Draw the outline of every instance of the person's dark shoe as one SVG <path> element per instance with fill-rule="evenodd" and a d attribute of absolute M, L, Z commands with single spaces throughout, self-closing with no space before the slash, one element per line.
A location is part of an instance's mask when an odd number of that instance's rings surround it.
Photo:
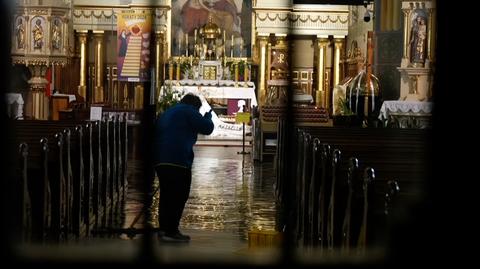
<path fill-rule="evenodd" d="M 181 232 L 178 232 L 177 235 L 178 236 L 187 240 L 190 241 L 191 237 L 190 239 L 190 236 L 182 234 Z"/>
<path fill-rule="evenodd" d="M 170 234 L 172 233 L 167 233 L 160 235 L 159 236 L 159 240 L 162 242 L 182 243 L 187 243 L 190 241 L 190 237 L 188 235 L 184 235 L 179 232 L 178 233 Z"/>

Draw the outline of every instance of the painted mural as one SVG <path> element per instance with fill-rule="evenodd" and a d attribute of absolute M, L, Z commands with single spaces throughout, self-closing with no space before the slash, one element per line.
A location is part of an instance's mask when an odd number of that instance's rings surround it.
<path fill-rule="evenodd" d="M 123 10 L 118 14 L 117 25 L 117 58 L 118 80 L 121 81 L 128 81 L 137 82 L 149 80 L 150 52 L 152 21 L 152 14 L 150 10 L 142 10 L 126 9 L 128 10 Z"/>
<path fill-rule="evenodd" d="M 241 44 L 243 47 L 242 55 L 251 56 L 251 51 L 252 0 L 245 1 L 239 0 L 172 0 L 172 55 L 177 56 L 185 52 L 186 46 L 189 46 L 189 50 L 193 50 L 194 43 L 196 39 L 194 35 L 199 32 L 198 30 L 207 23 L 209 14 L 213 16 L 213 22 L 219 26 L 222 30 L 225 30 L 226 39 L 229 41 L 233 38 L 234 42 L 234 48 L 239 50 Z M 230 51 L 231 42 L 226 42 L 226 51 Z M 240 55 L 240 51 L 235 51 L 234 55 Z M 187 35 L 189 40 L 185 40 Z"/>

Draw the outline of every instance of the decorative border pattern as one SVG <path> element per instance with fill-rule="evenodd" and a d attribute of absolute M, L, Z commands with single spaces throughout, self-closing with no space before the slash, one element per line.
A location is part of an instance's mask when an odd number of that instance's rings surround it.
<path fill-rule="evenodd" d="M 255 10 L 256 25 L 258 33 L 278 33 L 304 35 L 342 35 L 344 36 L 348 34 L 348 29 L 349 15 L 348 10 L 342 11 L 324 11 L 308 12 L 277 10 Z"/>
<path fill-rule="evenodd" d="M 119 10 L 124 9 L 128 9 L 128 7 L 122 8 L 113 7 L 107 8 L 93 8 L 75 7 L 72 13 L 73 15 L 73 26 L 75 30 L 112 30 L 112 26 L 115 29 L 117 22 L 117 14 Z M 168 14 L 169 8 L 165 7 L 166 8 L 155 8 L 155 12 L 154 29 L 163 30 L 168 23 Z"/>

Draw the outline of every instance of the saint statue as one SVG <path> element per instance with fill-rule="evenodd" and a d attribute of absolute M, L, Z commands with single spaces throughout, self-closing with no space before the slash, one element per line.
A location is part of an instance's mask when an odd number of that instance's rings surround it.
<path fill-rule="evenodd" d="M 410 62 L 413 63 L 421 63 L 421 64 L 425 63 L 427 30 L 425 18 L 421 16 L 417 16 L 413 24 L 411 32 L 410 47 Z"/>
<path fill-rule="evenodd" d="M 23 20 L 20 18 L 18 22 L 18 24 L 16 28 L 17 46 L 18 49 L 24 49 L 25 43 L 25 29 L 23 25 Z"/>
<path fill-rule="evenodd" d="M 43 29 L 41 25 L 41 20 L 39 19 L 37 19 L 35 23 L 34 27 L 32 31 L 33 33 L 34 49 L 41 49 L 43 46 L 43 37 L 44 37 L 43 33 Z"/>
<path fill-rule="evenodd" d="M 55 18 L 54 23 L 52 29 L 52 47 L 55 49 L 60 49 L 61 43 L 61 29 L 59 25 L 59 20 Z"/>

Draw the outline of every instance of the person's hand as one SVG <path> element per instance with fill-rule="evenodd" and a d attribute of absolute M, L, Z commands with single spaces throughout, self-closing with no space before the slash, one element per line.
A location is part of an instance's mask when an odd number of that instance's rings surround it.
<path fill-rule="evenodd" d="M 210 109 L 209 111 L 205 113 L 204 117 L 211 119 L 212 115 L 211 114 L 213 110 L 214 109 Z"/>

